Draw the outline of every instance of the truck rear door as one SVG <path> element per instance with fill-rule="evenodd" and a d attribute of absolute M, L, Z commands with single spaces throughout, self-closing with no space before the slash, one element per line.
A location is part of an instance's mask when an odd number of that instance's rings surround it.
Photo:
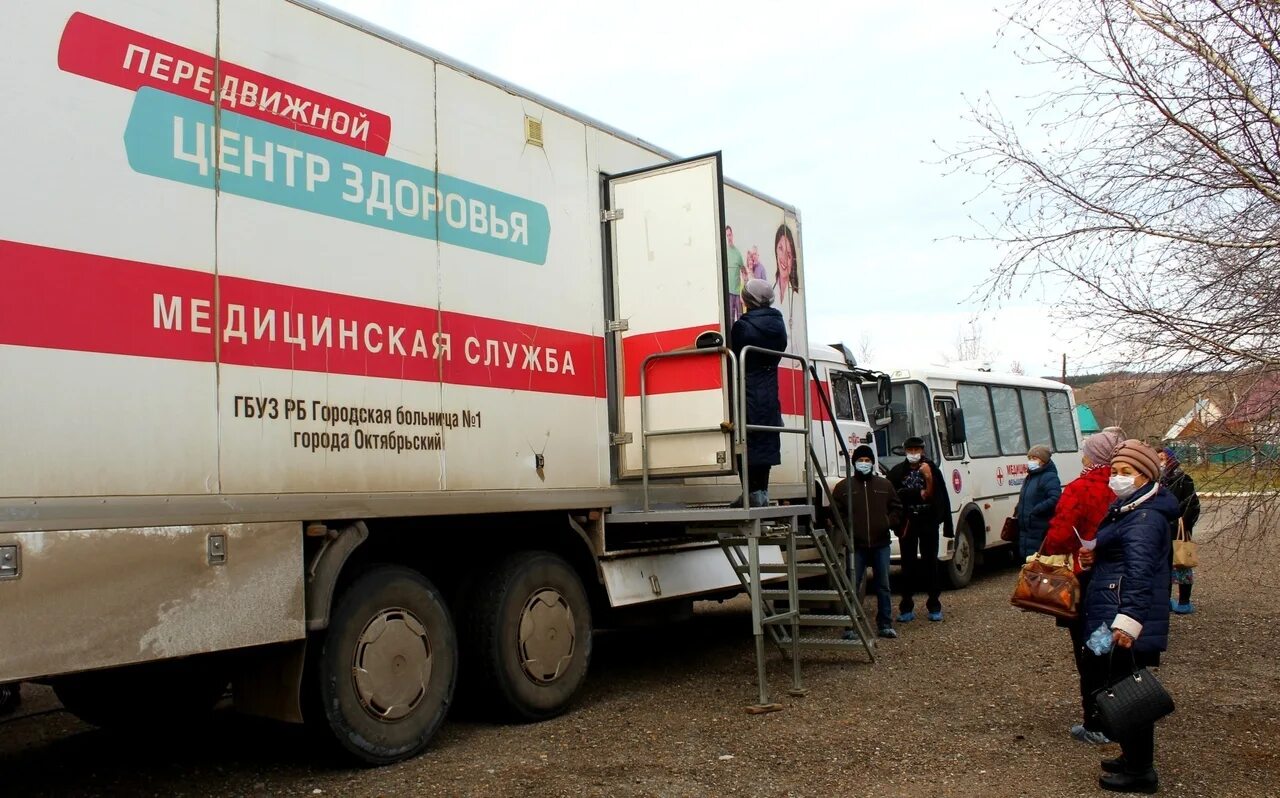
<path fill-rule="evenodd" d="M 639 477 L 642 472 L 644 437 L 642 428 L 641 371 L 648 356 L 693 347 L 700 333 L 713 332 L 725 339 L 726 302 L 723 191 L 719 153 L 605 178 L 611 312 L 608 322 L 610 347 L 615 369 L 610 394 L 614 439 L 619 448 L 616 471 L 620 478 Z M 644 370 L 644 427 L 651 432 L 690 431 L 648 438 L 649 475 L 717 475 L 734 473 L 732 435 L 720 426 L 731 418 L 727 359 L 713 353 L 650 360 Z"/>

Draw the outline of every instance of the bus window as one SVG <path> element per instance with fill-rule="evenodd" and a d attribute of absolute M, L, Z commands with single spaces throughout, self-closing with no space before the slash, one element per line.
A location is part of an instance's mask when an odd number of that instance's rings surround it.
<path fill-rule="evenodd" d="M 996 456 L 1000 454 L 991 407 L 986 387 L 978 385 L 961 384 L 958 389 L 961 407 L 964 413 L 968 451 L 971 457 L 987 457 Z"/>
<path fill-rule="evenodd" d="M 990 389 L 992 404 L 994 410 L 1001 451 L 1005 455 L 1026 454 L 1028 447 L 1017 390 L 1013 388 L 992 385 Z"/>
<path fill-rule="evenodd" d="M 892 423 L 875 431 L 875 438 L 879 454 L 886 468 L 890 468 L 904 459 L 901 448 L 908 437 L 921 437 L 925 442 L 925 453 L 927 458 L 938 461 L 933 435 L 932 412 L 923 383 L 894 383 L 890 406 L 892 413 Z"/>
<path fill-rule="evenodd" d="M 1078 450 L 1078 443 L 1076 439 L 1074 417 L 1067 394 L 1063 392 L 1054 391 L 1047 394 L 1049 414 L 1054 438 L 1054 450 L 1061 452 L 1073 452 Z"/>
<path fill-rule="evenodd" d="M 960 443 L 954 443 L 952 426 L 953 416 L 953 411 L 956 406 L 955 401 L 948 397 L 935 399 L 934 405 L 936 426 L 944 459 L 951 460 L 962 459 L 964 455 L 964 445 Z"/>
<path fill-rule="evenodd" d="M 1020 390 L 1027 433 L 1031 445 L 1045 444 L 1056 450 L 1051 432 L 1049 417 L 1045 402 L 1045 395 L 1043 391 L 1025 388 Z"/>

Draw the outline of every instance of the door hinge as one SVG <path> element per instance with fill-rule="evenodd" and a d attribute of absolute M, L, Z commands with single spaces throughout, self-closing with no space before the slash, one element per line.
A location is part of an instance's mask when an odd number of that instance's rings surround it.
<path fill-rule="evenodd" d="M 626 318 L 619 320 L 609 320 L 607 323 L 607 332 L 614 332 L 629 331 L 629 322 Z"/>
<path fill-rule="evenodd" d="M 610 209 L 601 211 L 601 222 L 609 222 L 619 220 L 625 217 L 623 209 Z"/>
<path fill-rule="evenodd" d="M 629 432 L 623 433 L 611 433 L 610 440 L 611 445 L 617 446 L 631 444 L 633 441 L 633 435 Z"/>

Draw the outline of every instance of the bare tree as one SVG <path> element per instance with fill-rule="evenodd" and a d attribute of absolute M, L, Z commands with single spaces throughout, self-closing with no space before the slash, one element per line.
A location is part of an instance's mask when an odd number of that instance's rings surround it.
<path fill-rule="evenodd" d="M 982 176 L 1005 200 L 1006 212 L 986 225 L 988 237 L 1003 245 L 1003 256 L 986 288 L 994 302 L 1035 285 L 1052 290 L 1058 314 L 1095 320 L 1094 351 L 1115 352 L 1116 368 L 1158 377 L 1166 388 L 1192 376 L 1253 382 L 1247 415 L 1218 431 L 1261 454 L 1234 476 L 1270 485 L 1275 476 L 1280 391 L 1275 390 L 1280 366 L 1280 4 L 1262 0 L 1027 0 L 1013 7 L 1006 30 L 1028 66 L 1052 69 L 1054 90 L 1042 96 L 1024 121 L 1008 119 L 989 99 L 973 105 L 972 116 L 981 131 L 947 159 L 955 168 Z"/>
<path fill-rule="evenodd" d="M 874 357 L 874 342 L 870 333 L 864 330 L 860 335 L 857 345 L 857 350 L 856 354 L 859 363 L 867 363 Z"/>
<path fill-rule="evenodd" d="M 1019 360 L 1013 360 L 1010 365 L 1009 370 L 1010 373 L 1016 375 L 1026 375 L 1025 369 Z"/>
<path fill-rule="evenodd" d="M 985 344 L 984 332 L 981 322 L 975 318 L 958 328 L 955 335 L 952 351 L 939 354 L 943 363 L 949 365 L 962 365 L 974 367 L 985 367 L 993 356 Z"/>

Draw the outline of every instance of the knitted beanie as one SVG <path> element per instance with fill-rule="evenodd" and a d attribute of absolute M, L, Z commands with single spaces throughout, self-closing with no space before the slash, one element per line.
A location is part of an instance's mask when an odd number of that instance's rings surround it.
<path fill-rule="evenodd" d="M 1111 461 L 1113 466 L 1118 463 L 1126 463 L 1150 480 L 1158 479 L 1160 472 L 1158 456 L 1154 449 L 1142 441 L 1135 439 L 1130 439 L 1125 441 L 1116 449 Z"/>

